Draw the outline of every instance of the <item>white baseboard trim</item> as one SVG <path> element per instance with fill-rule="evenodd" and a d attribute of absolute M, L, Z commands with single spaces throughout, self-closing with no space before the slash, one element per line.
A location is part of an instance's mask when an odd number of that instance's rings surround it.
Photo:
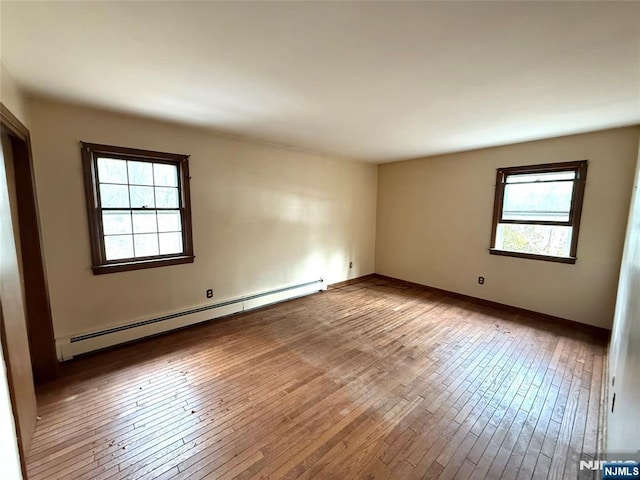
<path fill-rule="evenodd" d="M 325 290 L 327 286 L 322 279 L 301 284 L 289 286 L 251 295 L 160 316 L 104 329 L 56 339 L 56 348 L 58 359 L 62 361 L 69 360 L 78 355 L 98 350 L 191 325 L 284 301 Z"/>

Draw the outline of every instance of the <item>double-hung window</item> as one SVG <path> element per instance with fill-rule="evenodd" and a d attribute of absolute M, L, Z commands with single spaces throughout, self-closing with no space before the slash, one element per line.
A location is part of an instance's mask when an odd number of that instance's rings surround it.
<path fill-rule="evenodd" d="M 576 259 L 578 236 L 587 172 L 587 161 L 578 161 L 549 164 L 504 168 L 497 169 L 494 212 L 490 253 L 494 254 L 568 263 L 575 263 Z"/>
<path fill-rule="evenodd" d="M 93 267 L 93 272 L 97 274 L 193 262 L 189 189 L 188 156 L 81 142 Z"/>

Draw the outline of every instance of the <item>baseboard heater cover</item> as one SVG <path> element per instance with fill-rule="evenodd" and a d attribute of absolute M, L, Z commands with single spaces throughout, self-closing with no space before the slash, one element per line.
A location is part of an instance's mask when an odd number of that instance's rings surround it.
<path fill-rule="evenodd" d="M 323 279 L 317 280 L 250 295 L 165 315 L 75 336 L 67 337 L 55 340 L 58 359 L 62 361 L 69 360 L 78 355 L 153 335 L 214 319 L 258 308 L 264 306 L 312 294 L 327 289 Z"/>

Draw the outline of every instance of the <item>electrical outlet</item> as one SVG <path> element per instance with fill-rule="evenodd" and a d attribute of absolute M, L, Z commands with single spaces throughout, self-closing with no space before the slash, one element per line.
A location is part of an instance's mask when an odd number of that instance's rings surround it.
<path fill-rule="evenodd" d="M 206 289 L 206 297 L 208 298 L 212 298 L 213 296 L 213 291 L 212 289 L 208 289 L 207 291 Z"/>
<path fill-rule="evenodd" d="M 351 269 L 353 267 L 353 263 L 351 260 L 349 263 L 349 268 Z"/>
<path fill-rule="evenodd" d="M 479 277 L 478 278 L 478 284 L 483 285 L 485 281 L 485 278 L 481 276 Z"/>

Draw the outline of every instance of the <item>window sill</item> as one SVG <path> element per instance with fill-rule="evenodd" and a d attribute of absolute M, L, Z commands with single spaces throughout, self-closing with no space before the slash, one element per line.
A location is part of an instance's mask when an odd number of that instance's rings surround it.
<path fill-rule="evenodd" d="M 98 265 L 92 267 L 94 275 L 104 274 L 143 269 L 182 264 L 193 263 L 195 257 L 191 255 L 192 256 L 181 256 L 147 260 Z"/>
<path fill-rule="evenodd" d="M 576 257 L 563 257 L 543 255 L 534 254 L 517 252 L 508 251 L 491 248 L 489 251 L 492 255 L 508 256 L 512 257 L 523 258 L 534 260 L 546 261 L 560 263 L 571 264 L 575 264 L 577 259 Z"/>

